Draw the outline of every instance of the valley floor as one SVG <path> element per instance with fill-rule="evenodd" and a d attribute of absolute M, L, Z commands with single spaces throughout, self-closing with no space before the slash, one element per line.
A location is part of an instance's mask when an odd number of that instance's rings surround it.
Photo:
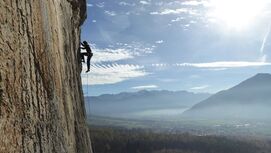
<path fill-rule="evenodd" d="M 271 149 L 270 128 L 269 124 L 248 122 L 249 121 L 233 121 L 229 122 L 221 121 L 193 120 L 186 120 L 184 119 L 167 121 L 155 120 L 140 120 L 91 116 L 89 119 L 89 127 L 94 153 L 270 153 Z"/>
<path fill-rule="evenodd" d="M 93 149 L 94 153 L 271 153 L 271 142 L 266 140 L 252 139 L 248 139 L 232 138 L 221 136 L 197 136 L 189 134 L 185 134 L 175 133 L 174 134 L 159 132 L 153 132 L 152 130 L 142 129 L 132 129 L 112 127 L 93 126 L 89 126 Z"/>
<path fill-rule="evenodd" d="M 262 121 L 251 121 L 223 120 L 225 121 L 217 120 L 196 120 L 180 118 L 181 119 L 163 120 L 144 120 L 138 119 L 116 118 L 105 117 L 93 116 L 89 116 L 88 118 L 90 125 L 95 126 L 106 127 L 110 127 L 130 129 L 141 129 L 150 130 L 154 132 L 161 133 L 160 132 L 173 134 L 178 133 L 189 133 L 193 135 L 202 136 L 221 136 L 240 137 L 258 139 L 264 139 L 271 140 L 271 123 Z"/>

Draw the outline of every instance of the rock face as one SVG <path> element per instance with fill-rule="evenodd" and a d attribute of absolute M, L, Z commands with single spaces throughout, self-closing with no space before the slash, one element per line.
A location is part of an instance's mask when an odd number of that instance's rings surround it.
<path fill-rule="evenodd" d="M 81 67 L 78 57 L 78 51 L 80 35 L 80 26 L 83 22 L 86 16 L 86 4 L 85 0 L 1 0 L 0 3 L 0 153 L 92 153 L 88 130 L 86 125 L 83 98 L 80 75 Z"/>

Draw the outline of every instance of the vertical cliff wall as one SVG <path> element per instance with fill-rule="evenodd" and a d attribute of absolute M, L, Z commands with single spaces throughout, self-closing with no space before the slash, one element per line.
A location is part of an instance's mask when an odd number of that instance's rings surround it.
<path fill-rule="evenodd" d="M 91 151 L 89 136 L 85 120 L 85 114 L 81 84 L 80 71 L 81 66 L 78 60 L 78 51 L 80 35 L 80 26 L 83 22 L 85 18 L 86 8 L 85 0 L 1 0 L 0 3 L 0 153 L 90 153 Z"/>

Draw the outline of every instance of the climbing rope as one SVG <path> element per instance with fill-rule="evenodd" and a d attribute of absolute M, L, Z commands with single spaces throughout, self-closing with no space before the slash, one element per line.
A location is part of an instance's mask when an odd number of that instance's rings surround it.
<path fill-rule="evenodd" d="M 85 95 L 87 98 L 86 103 L 87 115 L 91 114 L 90 113 L 90 106 L 88 94 L 89 94 L 89 84 L 88 86 L 89 80 L 89 76 L 86 72 L 85 76 L 86 74 L 87 80 L 86 87 L 87 85 L 86 90 L 86 95 Z"/>

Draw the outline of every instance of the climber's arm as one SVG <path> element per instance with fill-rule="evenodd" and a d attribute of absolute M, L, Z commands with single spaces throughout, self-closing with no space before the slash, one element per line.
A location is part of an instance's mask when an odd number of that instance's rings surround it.
<path fill-rule="evenodd" d="M 79 43 L 82 45 L 80 46 L 84 46 L 79 48 L 81 49 L 86 49 L 83 43 Z"/>

